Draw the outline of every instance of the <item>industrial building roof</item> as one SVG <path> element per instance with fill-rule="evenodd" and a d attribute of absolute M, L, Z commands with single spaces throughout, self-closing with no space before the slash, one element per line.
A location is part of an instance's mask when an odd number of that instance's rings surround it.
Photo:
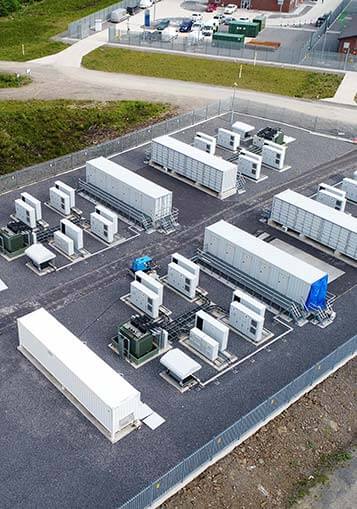
<path fill-rule="evenodd" d="M 32 245 L 25 250 L 25 254 L 35 263 L 37 264 L 41 264 L 52 260 L 56 258 L 56 255 L 40 243 L 37 243 Z"/>
<path fill-rule="evenodd" d="M 26 328 L 32 334 L 82 382 L 94 393 L 111 408 L 117 408 L 123 401 L 136 396 L 140 393 L 65 327 L 43 308 L 41 308 L 20 318 L 18 322 Z"/>
<path fill-rule="evenodd" d="M 229 172 L 236 169 L 236 165 L 221 158 L 211 154 L 207 153 L 202 150 L 167 135 L 165 135 L 154 139 L 153 141 L 172 149 L 182 153 L 194 159 L 199 161 L 208 166 L 214 167 L 217 170 L 223 172 Z"/>
<path fill-rule="evenodd" d="M 302 209 L 307 211 L 350 231 L 357 233 L 357 218 L 340 211 L 334 209 L 324 204 L 289 189 L 288 189 L 274 196 L 290 204 L 292 204 Z"/>
<path fill-rule="evenodd" d="M 99 157 L 86 162 L 88 164 L 97 167 L 102 171 L 113 177 L 124 181 L 128 184 L 137 189 L 142 193 L 156 199 L 172 194 L 172 192 L 159 185 L 116 163 L 103 157 Z"/>
<path fill-rule="evenodd" d="M 289 273 L 294 275 L 309 284 L 311 284 L 324 277 L 326 273 L 301 260 L 294 256 L 282 250 L 223 220 L 221 220 L 206 228 L 206 230 L 210 231 L 245 249 L 258 258 L 265 260 L 268 264 L 272 264 Z"/>
<path fill-rule="evenodd" d="M 201 369 L 201 365 L 179 349 L 178 348 L 174 348 L 162 356 L 160 363 L 173 373 L 180 379 L 183 380 L 190 376 L 194 373 Z"/>

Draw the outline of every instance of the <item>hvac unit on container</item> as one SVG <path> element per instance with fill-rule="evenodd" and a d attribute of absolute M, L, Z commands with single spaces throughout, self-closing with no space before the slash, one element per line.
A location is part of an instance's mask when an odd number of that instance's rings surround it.
<path fill-rule="evenodd" d="M 213 155 L 215 154 L 216 146 L 216 138 L 213 136 L 211 136 L 201 132 L 197 132 L 194 138 L 194 141 L 193 146 L 208 153 Z"/>
<path fill-rule="evenodd" d="M 218 357 L 219 353 L 219 343 L 211 337 L 198 328 L 194 327 L 190 331 L 188 343 L 196 350 L 211 361 L 215 361 Z"/>
<path fill-rule="evenodd" d="M 31 228 L 36 228 L 36 213 L 35 208 L 25 202 L 21 199 L 15 199 L 15 214 L 16 218 Z"/>
<path fill-rule="evenodd" d="M 284 227 L 288 228 L 329 248 L 354 260 L 357 260 L 357 218 L 337 211 L 326 205 L 288 189 L 274 196 L 271 211 L 271 220 Z"/>
<path fill-rule="evenodd" d="M 209 336 L 219 344 L 219 351 L 224 352 L 227 348 L 229 332 L 229 328 L 227 326 L 204 311 L 200 310 L 196 315 L 195 320 L 195 328 L 198 329 L 204 333 Z"/>
<path fill-rule="evenodd" d="M 73 256 L 74 254 L 74 241 L 69 237 L 60 231 L 55 231 L 53 236 L 54 240 L 54 244 L 58 249 L 64 253 L 69 256 Z"/>
<path fill-rule="evenodd" d="M 62 233 L 68 237 L 73 240 L 74 246 L 74 250 L 79 251 L 84 248 L 83 247 L 83 231 L 81 228 L 70 221 L 66 219 L 62 219 L 60 222 L 60 229 Z"/>
<path fill-rule="evenodd" d="M 346 193 L 342 190 L 326 184 L 321 182 L 318 187 L 316 198 L 317 201 L 342 212 L 344 212 L 346 204 Z"/>
<path fill-rule="evenodd" d="M 244 150 L 239 153 L 238 162 L 238 170 L 245 176 L 257 181 L 261 178 L 261 174 L 262 158 L 260 155 Z"/>
<path fill-rule="evenodd" d="M 240 135 L 240 139 L 242 142 L 248 140 L 252 138 L 252 132 L 254 131 L 255 127 L 245 123 L 244 122 L 236 121 L 232 126 L 232 131 Z"/>
<path fill-rule="evenodd" d="M 172 214 L 172 192 L 125 168 L 103 157 L 100 157 L 86 162 L 86 184 L 90 186 L 90 190 L 97 194 L 99 198 L 102 191 L 104 200 L 106 199 L 108 204 L 111 205 L 124 215 L 137 221 L 143 223 L 146 219 L 155 226 L 162 220 L 168 217 Z"/>
<path fill-rule="evenodd" d="M 269 141 L 265 141 L 262 147 L 262 161 L 264 165 L 271 167 L 278 170 L 284 170 L 284 165 L 287 147 L 286 145 L 282 145 Z"/>
<path fill-rule="evenodd" d="M 236 193 L 237 169 L 236 165 L 216 156 L 204 152 L 181 141 L 166 135 L 152 140 L 151 149 L 151 159 L 150 164 L 154 167 L 158 167 L 191 185 L 195 185 L 200 189 L 209 193 L 211 192 L 221 200 Z"/>
<path fill-rule="evenodd" d="M 343 179 L 341 187 L 343 191 L 345 191 L 347 199 L 349 200 L 357 203 L 357 173 L 356 175 L 356 179 L 346 178 Z"/>
<path fill-rule="evenodd" d="M 33 208 L 34 208 L 35 212 L 35 216 L 36 222 L 42 220 L 42 212 L 41 201 L 35 198 L 27 192 L 23 192 L 22 194 L 21 192 L 21 200 Z"/>
<path fill-rule="evenodd" d="M 303 309 L 324 309 L 326 304 L 328 277 L 326 273 L 233 225 L 222 220 L 205 229 L 203 255 L 203 259 L 208 261 L 212 267 L 225 273 L 241 285 L 253 291 L 282 308 L 290 312 L 292 307 L 296 305 Z"/>
<path fill-rule="evenodd" d="M 263 339 L 263 332 L 266 307 L 261 303 L 249 295 L 238 289 L 233 292 L 233 299 L 230 306 L 229 317 L 229 324 L 239 332 L 240 332 L 247 337 L 258 343 Z"/>
<path fill-rule="evenodd" d="M 141 271 L 137 271 L 135 274 L 135 280 L 130 285 L 130 300 L 132 304 L 152 318 L 158 318 L 159 314 L 159 309 L 163 301 L 163 285 L 158 281 L 152 277 Z"/>
<path fill-rule="evenodd" d="M 233 152 L 237 151 L 240 145 L 240 134 L 237 133 L 233 131 L 222 128 L 218 129 L 217 141 L 217 145 Z"/>
<path fill-rule="evenodd" d="M 175 252 L 171 257 L 171 262 L 168 266 L 168 271 L 167 280 L 168 284 L 191 299 L 195 297 L 197 288 L 199 281 L 199 266 L 187 258 Z"/>
<path fill-rule="evenodd" d="M 19 349 L 40 371 L 44 373 L 57 388 L 88 418 L 114 443 L 119 437 L 119 432 L 133 425 L 137 421 L 141 405 L 139 392 L 43 308 L 18 319 Z"/>

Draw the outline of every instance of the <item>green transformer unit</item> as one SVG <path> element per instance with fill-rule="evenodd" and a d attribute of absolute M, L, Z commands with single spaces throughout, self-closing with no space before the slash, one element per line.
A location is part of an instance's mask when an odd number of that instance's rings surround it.
<path fill-rule="evenodd" d="M 242 34 L 246 36 L 247 37 L 255 37 L 258 35 L 259 31 L 259 23 L 249 22 L 238 21 L 234 21 L 234 22 L 229 23 L 229 33 L 234 34 Z"/>
<path fill-rule="evenodd" d="M 217 32 L 213 34 L 212 41 L 212 46 L 231 48 L 238 49 L 243 48 L 245 36 L 242 34 L 236 34 L 225 32 Z"/>
<path fill-rule="evenodd" d="M 118 336 L 113 340 L 116 348 L 121 357 L 126 357 L 128 360 L 136 365 L 139 365 L 153 357 L 159 352 L 159 348 L 155 341 L 154 335 L 148 330 L 142 333 L 133 323 L 132 319 L 129 321 L 124 323 L 118 327 Z"/>
<path fill-rule="evenodd" d="M 22 233 L 15 233 L 5 228 L 0 229 L 0 249 L 2 249 L 8 253 L 14 253 L 24 248 L 28 244 L 27 239 L 27 235 Z"/>
<path fill-rule="evenodd" d="M 259 31 L 262 31 L 266 26 L 266 16 L 262 15 L 258 15 L 253 19 L 253 23 L 258 23 L 259 25 Z"/>

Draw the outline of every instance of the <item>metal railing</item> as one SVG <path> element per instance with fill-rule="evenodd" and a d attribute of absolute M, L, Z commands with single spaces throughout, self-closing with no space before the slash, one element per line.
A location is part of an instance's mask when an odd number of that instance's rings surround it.
<path fill-rule="evenodd" d="M 340 365 L 356 354 L 357 344 L 357 335 L 349 340 L 328 355 L 263 402 L 224 431 L 215 437 L 135 496 L 122 505 L 119 509 L 142 509 L 153 506 L 168 493 L 180 488 L 192 475 L 199 472 L 221 456 L 224 450 L 232 447 L 247 438 L 250 434 L 264 425 L 272 418 L 283 410 L 331 373 Z"/>

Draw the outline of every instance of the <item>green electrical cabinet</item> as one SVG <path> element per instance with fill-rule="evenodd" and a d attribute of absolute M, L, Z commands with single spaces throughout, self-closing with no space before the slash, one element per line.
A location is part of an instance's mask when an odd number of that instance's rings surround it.
<path fill-rule="evenodd" d="M 234 21 L 229 24 L 229 33 L 234 34 L 242 34 L 247 37 L 255 37 L 258 35 L 259 31 L 259 23 L 249 22 L 238 21 Z"/>
<path fill-rule="evenodd" d="M 263 15 L 257 15 L 253 20 L 254 23 L 258 23 L 259 25 L 259 31 L 262 31 L 266 26 L 266 17 Z"/>
<path fill-rule="evenodd" d="M 13 253 L 22 249 L 26 246 L 25 236 L 21 233 L 16 234 L 6 229 L 0 229 L 0 248 L 2 248 L 9 253 Z"/>
<path fill-rule="evenodd" d="M 217 32 L 213 34 L 212 41 L 212 46 L 238 49 L 243 48 L 245 36 L 242 34 L 236 34 L 225 32 Z"/>

